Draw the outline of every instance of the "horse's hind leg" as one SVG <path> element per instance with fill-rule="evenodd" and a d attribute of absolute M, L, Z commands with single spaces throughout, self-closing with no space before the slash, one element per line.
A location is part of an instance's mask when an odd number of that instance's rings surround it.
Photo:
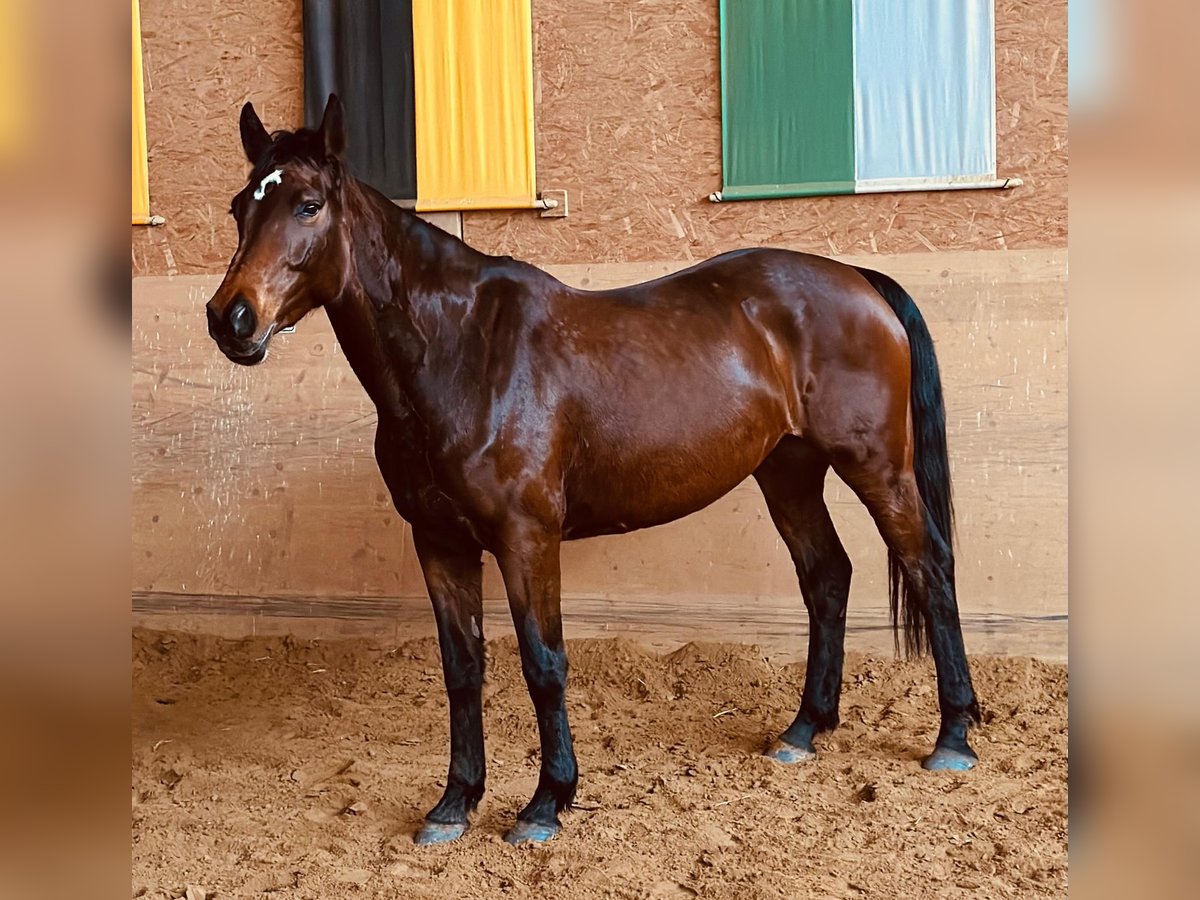
<path fill-rule="evenodd" d="M 823 499 L 823 486 L 828 464 L 818 453 L 795 439 L 786 439 L 760 466 L 754 474 L 764 494 L 770 514 L 793 559 L 810 622 L 809 643 L 805 682 L 800 708 L 794 722 L 768 750 L 768 755 L 782 762 L 797 762 L 815 754 L 813 735 L 837 727 L 847 607 L 852 565 L 837 535 Z"/>
<path fill-rule="evenodd" d="M 911 465 L 869 454 L 864 461 L 846 462 L 835 457 L 834 468 L 866 505 L 900 570 L 904 609 L 899 612 L 907 617 L 921 616 L 935 663 L 941 723 L 934 752 L 922 762 L 925 769 L 970 769 L 978 760 L 967 740 L 968 726 L 981 718 L 965 652 L 955 593 L 952 550 L 926 513 Z"/>

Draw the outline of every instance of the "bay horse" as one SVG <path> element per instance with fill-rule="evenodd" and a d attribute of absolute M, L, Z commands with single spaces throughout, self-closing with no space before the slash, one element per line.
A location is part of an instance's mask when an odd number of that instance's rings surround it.
<path fill-rule="evenodd" d="M 482 253 L 399 207 L 346 172 L 342 104 L 331 96 L 319 128 L 268 133 L 249 102 L 242 108 L 239 133 L 253 171 L 231 205 L 240 239 L 223 281 L 206 308 L 210 336 L 230 361 L 249 366 L 265 360 L 272 337 L 323 306 L 351 366 L 378 410 L 375 456 L 398 512 L 409 524 L 434 611 L 450 711 L 450 764 L 445 790 L 414 839 L 421 844 L 461 836 L 484 790 L 482 552 L 494 554 L 503 577 L 540 736 L 540 778 L 507 841 L 545 841 L 560 830 L 559 812 L 572 804 L 579 775 L 564 700 L 568 669 L 560 610 L 560 542 L 656 526 L 701 510 L 753 475 L 793 560 L 810 621 L 807 669 L 798 715 L 766 753 L 784 764 L 814 756 L 814 735 L 837 726 L 851 566 L 822 497 L 830 467 L 864 502 L 888 547 L 892 625 L 911 653 L 933 650 L 942 725 L 925 769 L 968 769 L 977 762 L 966 736 L 979 711 L 966 659 L 955 594 L 950 483 L 940 377 L 930 334 L 912 298 L 888 275 L 778 248 L 729 252 L 669 276 L 617 290 L 577 291 L 528 263 Z"/>

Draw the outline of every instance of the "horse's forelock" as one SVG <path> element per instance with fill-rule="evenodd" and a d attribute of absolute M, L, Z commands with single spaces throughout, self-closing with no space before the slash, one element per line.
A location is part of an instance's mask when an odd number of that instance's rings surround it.
<path fill-rule="evenodd" d="M 299 164 L 307 166 L 317 171 L 324 171 L 330 168 L 331 161 L 325 151 L 324 141 L 320 132 L 310 129 L 302 128 L 295 131 L 280 130 L 271 134 L 271 144 L 254 167 L 249 180 L 254 183 L 260 182 L 263 177 L 278 168 Z"/>

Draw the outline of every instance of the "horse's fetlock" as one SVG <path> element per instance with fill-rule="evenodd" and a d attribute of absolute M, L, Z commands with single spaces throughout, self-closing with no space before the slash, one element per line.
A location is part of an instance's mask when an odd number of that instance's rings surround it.
<path fill-rule="evenodd" d="M 547 777 L 546 782 L 547 788 L 554 798 L 556 810 L 560 811 L 569 807 L 574 802 L 578 784 L 578 774 L 576 769 L 572 766 L 570 773 L 556 777 L 552 776 Z"/>

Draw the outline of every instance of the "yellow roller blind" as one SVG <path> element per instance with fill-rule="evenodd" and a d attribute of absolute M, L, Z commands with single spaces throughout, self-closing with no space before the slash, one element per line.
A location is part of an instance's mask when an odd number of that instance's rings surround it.
<path fill-rule="evenodd" d="M 0 0 L 0 164 L 7 165 L 20 162 L 29 147 L 30 110 L 29 103 L 30 84 L 26 48 L 32 41 L 28 18 L 28 3 L 20 3 L 13 0 Z"/>
<path fill-rule="evenodd" d="M 535 165 L 533 119 L 532 34 L 530 0 L 413 0 L 414 81 L 416 132 L 417 209 L 428 210 L 531 207 L 535 201 Z"/>
<path fill-rule="evenodd" d="M 146 134 L 139 5 L 138 0 L 132 0 L 132 31 L 133 47 L 132 82 L 132 224 L 147 224 L 149 220 L 149 197 Z"/>

